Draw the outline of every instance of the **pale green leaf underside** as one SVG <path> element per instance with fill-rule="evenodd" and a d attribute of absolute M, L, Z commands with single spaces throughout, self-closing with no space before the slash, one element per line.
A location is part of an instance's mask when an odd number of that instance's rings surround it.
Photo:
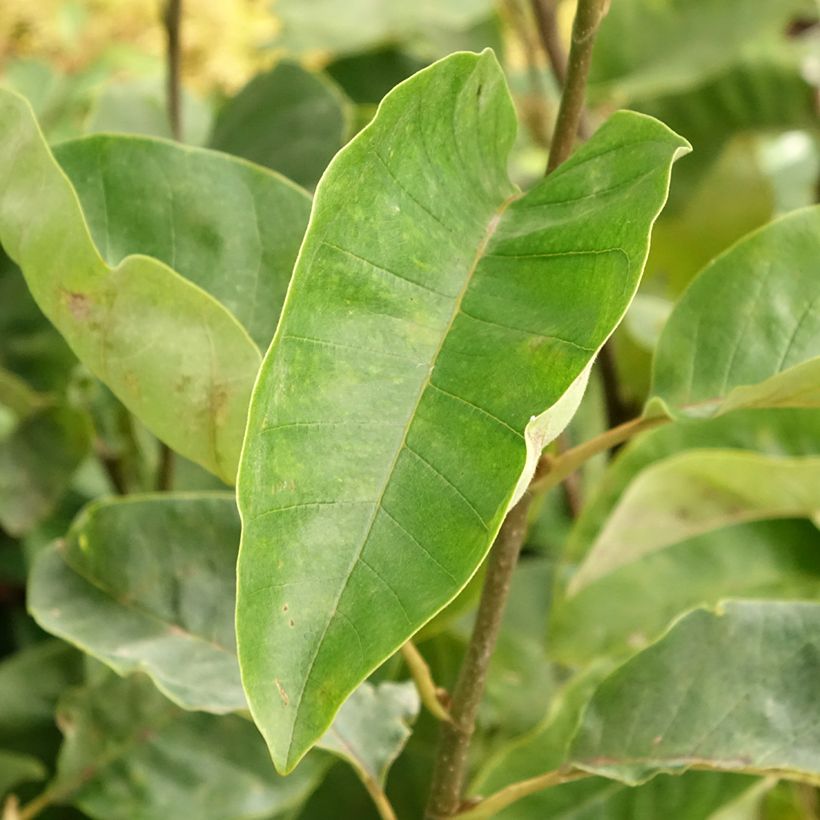
<path fill-rule="evenodd" d="M 341 757 L 350 763 L 364 780 L 369 780 L 383 787 L 390 766 L 398 756 L 411 734 L 410 725 L 418 715 L 420 702 L 417 690 L 413 682 L 402 683 L 385 682 L 375 686 L 367 682 L 363 683 L 348 699 L 339 711 L 332 726 L 318 742 L 318 746 Z"/>
<path fill-rule="evenodd" d="M 820 604 L 738 601 L 726 603 L 715 612 L 697 610 L 679 621 L 666 636 L 622 666 L 599 687 L 587 710 L 571 750 L 571 761 L 582 769 L 636 785 L 661 772 L 681 772 L 692 767 L 778 775 L 820 783 L 820 618 Z"/>
<path fill-rule="evenodd" d="M 309 215 L 310 196 L 281 175 L 221 153 L 143 137 L 99 135 L 63 143 L 54 149 L 55 157 L 74 187 L 99 252 L 113 268 L 129 255 L 138 253 L 157 259 L 209 293 L 239 321 L 262 351 L 267 348 L 272 338 Z"/>
<path fill-rule="evenodd" d="M 709 265 L 697 277 L 676 306 L 664 328 L 654 359 L 652 396 L 646 413 L 662 412 L 677 415 L 707 416 L 745 407 L 820 407 L 819 371 L 820 343 L 820 205 L 796 211 L 746 236 Z"/>
<path fill-rule="evenodd" d="M 810 517 L 820 511 L 820 456 L 780 457 L 738 450 L 695 449 L 665 459 L 644 470 L 629 486 L 610 516 L 569 586 L 569 594 L 573 595 L 592 582 L 618 568 L 680 541 L 732 524 L 769 518 Z"/>
<path fill-rule="evenodd" d="M 585 504 L 581 514 L 573 526 L 567 544 L 567 556 L 579 562 L 588 552 L 610 514 L 619 502 L 629 485 L 646 468 L 683 451 L 693 449 L 737 449 L 784 456 L 820 455 L 820 413 L 810 408 L 753 409 L 749 408 L 727 415 L 689 421 L 685 424 L 671 424 L 658 427 L 639 436 L 620 451 Z"/>
<path fill-rule="evenodd" d="M 235 596 L 234 569 L 240 531 L 233 495 L 219 493 L 196 493 L 141 497 L 97 502 L 84 509 L 64 539 L 41 552 L 33 567 L 28 586 L 28 607 L 42 628 L 84 649 L 123 675 L 139 669 L 147 673 L 167 696 L 185 708 L 221 713 L 246 709 L 236 657 L 233 618 Z"/>
<path fill-rule="evenodd" d="M 735 525 L 687 539 L 606 574 L 584 587 L 572 597 L 559 599 L 552 613 L 548 641 L 551 658 L 568 666 L 579 668 L 602 656 L 625 658 L 656 640 L 677 616 L 699 606 L 713 606 L 727 597 L 784 600 L 820 600 L 820 535 L 812 522 L 798 519 L 758 521 Z"/>
<path fill-rule="evenodd" d="M 248 400 L 260 359 L 259 350 L 236 318 L 212 297 L 156 259 L 131 255 L 112 268 L 103 261 L 91 238 L 75 192 L 49 150 L 24 98 L 0 89 L 0 243 L 22 269 L 35 300 L 84 363 L 161 439 L 185 456 L 199 462 L 229 482 L 233 481 L 246 417 Z"/>
<path fill-rule="evenodd" d="M 650 227 L 666 198 L 671 162 L 687 145 L 652 118 L 619 112 L 564 166 L 524 196 L 514 190 L 505 172 L 515 130 L 515 116 L 501 70 L 491 54 L 454 54 L 400 85 L 385 99 L 375 120 L 337 156 L 323 178 L 280 323 L 254 393 L 240 476 L 239 501 L 243 519 L 237 616 L 240 663 L 251 709 L 281 770 L 289 770 L 324 732 L 347 695 L 377 666 L 460 591 L 485 556 L 525 469 L 531 468 L 544 443 L 572 413 L 567 394 L 577 400 L 595 353 L 620 320 L 638 284 L 647 249 Z"/>
<path fill-rule="evenodd" d="M 798 15 L 801 10 L 810 13 L 813 0 L 781 0 L 775 3 L 764 0 L 620 0 L 612 5 L 602 23 L 596 43 L 590 75 L 591 94 L 626 101 L 689 88 L 709 78 L 740 57 L 753 41 L 759 48 L 762 41 L 782 35 L 791 17 Z"/>
<path fill-rule="evenodd" d="M 255 820 L 279 815 L 300 805 L 318 784 L 326 769 L 326 760 L 311 757 L 291 778 L 276 777 L 261 739 L 250 722 L 232 714 L 219 716 L 185 711 L 168 701 L 142 674 L 122 679 L 109 674 L 94 683 L 71 692 L 59 703 L 58 718 L 65 735 L 53 788 L 58 802 L 71 803 L 98 820 L 123 820 L 188 817 L 200 820 Z"/>

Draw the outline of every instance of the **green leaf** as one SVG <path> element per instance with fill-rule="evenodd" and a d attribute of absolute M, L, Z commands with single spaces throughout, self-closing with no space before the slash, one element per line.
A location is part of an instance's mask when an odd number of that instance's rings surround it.
<path fill-rule="evenodd" d="M 10 371 L 0 368 L 0 405 L 11 413 L 15 420 L 27 417 L 36 409 L 44 404 L 47 399 L 35 391 L 22 379 Z M 0 440 L 6 437 L 0 433 Z"/>
<path fill-rule="evenodd" d="M 738 601 L 726 603 L 716 611 L 697 610 L 680 620 L 663 639 L 633 658 L 603 682 L 591 700 L 569 755 L 575 766 L 634 786 L 661 772 L 680 773 L 692 767 L 780 776 L 818 783 L 820 779 L 820 689 L 815 685 L 820 675 L 820 604 Z"/>
<path fill-rule="evenodd" d="M 144 676 L 137 675 L 122 679 L 108 675 L 93 684 L 69 693 L 62 701 L 57 717 L 65 735 L 56 778 L 49 788 L 52 802 L 71 803 L 93 818 L 104 820 L 163 820 L 170 817 L 194 817 L 198 820 L 236 820 L 269 817 L 299 806 L 319 783 L 328 763 L 313 755 L 289 779 L 280 778 L 273 772 L 265 746 L 252 724 L 236 716 L 218 716 L 184 711 L 164 698 Z"/>
<path fill-rule="evenodd" d="M 351 764 L 364 782 L 372 782 L 384 787 L 389 768 L 401 752 L 411 733 L 410 725 L 418 714 L 420 703 L 416 687 L 412 682 L 398 683 L 385 682 L 376 686 L 365 682 L 348 699 L 340 710 L 332 726 L 320 740 L 318 746 L 343 758 Z"/>
<path fill-rule="evenodd" d="M 65 539 L 40 553 L 30 574 L 28 603 L 31 613 L 44 629 L 81 647 L 123 675 L 138 669 L 146 672 L 163 693 L 184 708 L 220 713 L 246 709 L 236 657 L 233 623 L 235 564 L 240 532 L 233 496 L 225 493 L 200 493 L 106 499 L 87 506 L 73 524 Z"/>
<path fill-rule="evenodd" d="M 105 382 L 125 405 L 168 445 L 212 470 L 228 482 L 233 481 L 246 417 L 248 400 L 260 359 L 259 351 L 237 319 L 215 299 L 159 261 L 141 255 L 128 256 L 113 269 L 105 263 L 93 243 L 74 189 L 52 156 L 26 101 L 12 92 L 1 91 L 0 100 L 0 177 L 5 181 L 0 198 L 0 242 L 22 269 L 36 301 L 84 363 Z M 126 200 L 111 205 L 132 214 L 134 204 Z"/>
<path fill-rule="evenodd" d="M 820 348 L 820 284 L 817 261 L 820 256 L 820 206 L 798 210 L 748 235 L 706 267 L 686 291 L 669 318 L 659 342 L 654 363 L 652 395 L 646 414 L 658 413 L 705 416 L 749 406 L 820 406 L 818 383 Z"/>
<path fill-rule="evenodd" d="M 279 0 L 275 10 L 282 27 L 274 45 L 289 52 L 302 53 L 318 50 L 331 53 L 350 53 L 379 44 L 404 40 L 433 29 L 445 29 L 462 31 L 488 16 L 492 10 L 492 0 L 419 0 L 413 3 L 385 3 L 380 0 L 350 0 L 342 6 L 334 0 Z"/>
<path fill-rule="evenodd" d="M 45 767 L 37 758 L 11 751 L 0 749 L 0 797 L 4 796 L 20 783 L 31 781 L 42 780 L 48 775 Z"/>
<path fill-rule="evenodd" d="M 820 512 L 820 455 L 789 458 L 752 453 L 740 450 L 694 449 L 663 460 L 642 471 L 630 485 L 607 521 L 571 582 L 568 591 L 571 596 L 587 585 L 618 568 L 677 542 L 736 523 L 772 518 L 810 517 Z"/>
<path fill-rule="evenodd" d="M 64 405 L 43 408 L 22 421 L 9 436 L 0 441 L 0 526 L 12 535 L 23 535 L 49 515 L 67 488 L 74 473 L 90 450 L 92 434 L 89 419 L 85 413 Z"/>
<path fill-rule="evenodd" d="M 783 0 L 775 4 L 767 0 L 621 0 L 610 7 L 597 36 L 590 74 L 590 94 L 594 98 L 608 97 L 621 105 L 626 100 L 685 89 L 721 71 L 753 46 L 760 50 L 762 41 L 781 35 L 790 19 L 803 11 L 810 15 L 814 10 L 812 0 Z"/>
<path fill-rule="evenodd" d="M 650 782 L 636 788 L 601 778 L 592 778 L 543 790 L 520 800 L 494 816 L 494 820 L 534 820 L 539 817 L 554 820 L 657 820 L 662 817 L 677 820 L 718 820 L 718 811 L 760 787 L 760 779 L 746 776 L 724 773 L 692 771 L 678 777 L 660 775 Z"/>
<path fill-rule="evenodd" d="M 719 600 L 729 597 L 792 599 L 820 598 L 820 553 L 817 530 L 811 522 L 797 520 L 774 520 L 735 525 L 686 540 L 613 571 L 584 587 L 572 597 L 559 600 L 551 616 L 548 642 L 550 656 L 560 663 L 579 668 L 601 656 L 625 657 L 635 653 L 657 638 L 677 616 L 699 606 L 715 606 Z"/>
<path fill-rule="evenodd" d="M 240 662 L 250 705 L 279 769 L 287 772 L 325 731 L 346 695 L 462 589 L 484 558 L 508 508 L 525 489 L 543 446 L 566 425 L 581 397 L 594 355 L 622 317 L 638 283 L 652 224 L 666 197 L 672 160 L 687 148 L 685 142 L 653 119 L 626 112 L 615 115 L 570 161 L 524 196 L 515 190 L 505 173 L 515 130 L 515 116 L 501 70 L 490 54 L 456 54 L 417 74 L 386 97 L 375 120 L 337 156 L 323 178 L 276 337 L 265 360 L 252 403 L 238 495 L 243 519 L 237 616 Z"/>
<path fill-rule="evenodd" d="M 334 60 L 324 68 L 327 73 L 355 103 L 362 105 L 376 105 L 396 85 L 424 67 L 426 62 L 401 50 L 394 45 L 387 45 Z"/>
<path fill-rule="evenodd" d="M 684 424 L 669 424 L 645 432 L 625 446 L 611 463 L 600 482 L 587 500 L 570 534 L 565 553 L 568 558 L 578 560 L 587 554 L 600 530 L 632 481 L 647 467 L 686 450 L 713 448 L 732 448 L 783 456 L 820 455 L 820 413 L 813 409 L 789 408 L 790 409 L 741 410 L 731 415 L 690 421 Z"/>
<path fill-rule="evenodd" d="M 220 153 L 147 138 L 102 135 L 63 143 L 54 150 L 56 159 L 73 184 L 96 245 L 108 265 L 115 267 L 132 254 L 145 254 L 164 263 L 207 292 L 231 312 L 262 350 L 270 344 L 309 216 L 310 199 L 306 192 L 280 175 Z"/>
<path fill-rule="evenodd" d="M 301 185 L 314 187 L 332 157 L 347 139 L 350 128 L 350 104 L 332 81 L 322 75 L 308 71 L 295 63 L 284 60 L 271 70 L 254 78 L 223 106 L 216 119 L 210 141 L 213 147 L 245 158 L 278 171 Z"/>

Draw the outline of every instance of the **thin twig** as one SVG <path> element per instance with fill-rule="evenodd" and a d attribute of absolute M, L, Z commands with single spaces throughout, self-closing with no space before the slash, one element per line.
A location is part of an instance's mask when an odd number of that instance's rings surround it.
<path fill-rule="evenodd" d="M 125 468 L 122 457 L 111 453 L 106 444 L 100 440 L 95 443 L 95 450 L 99 463 L 103 468 L 114 490 L 117 494 L 124 495 L 128 495 L 128 485 Z"/>
<path fill-rule="evenodd" d="M 173 483 L 175 471 L 175 455 L 169 446 L 162 442 L 160 442 L 157 471 L 155 485 L 156 490 L 161 491 L 168 491 L 173 489 Z"/>
<path fill-rule="evenodd" d="M 631 418 L 634 414 L 634 408 L 630 407 L 623 397 L 618 377 L 614 354 L 612 339 L 610 339 L 602 346 L 597 359 L 598 369 L 603 389 L 608 427 L 616 427 Z"/>
<path fill-rule="evenodd" d="M 577 472 L 573 472 L 565 477 L 561 485 L 567 510 L 571 519 L 577 519 L 583 506 L 582 490 Z M 558 438 L 556 443 L 558 447 L 558 457 L 571 450 L 571 444 L 566 430 Z"/>
<path fill-rule="evenodd" d="M 559 31 L 557 15 L 557 0 L 532 0 L 533 14 L 540 39 L 558 89 L 563 90 L 566 82 L 567 68 L 567 56 Z M 583 108 L 578 125 L 578 136 L 583 140 L 588 139 L 591 134 L 591 128 L 587 111 Z"/>
<path fill-rule="evenodd" d="M 362 781 L 370 796 L 376 808 L 381 820 L 397 820 L 396 814 L 383 789 L 371 777 L 362 777 Z"/>
<path fill-rule="evenodd" d="M 558 29 L 556 12 L 557 0 L 532 0 L 533 11 L 543 47 L 549 61 L 556 83 L 564 90 L 547 169 L 547 174 L 562 163 L 571 153 L 576 134 L 582 140 L 588 139 L 592 132 L 584 100 L 593 42 L 598 25 L 606 12 L 607 0 L 580 3 L 574 26 L 570 58 L 573 62 L 570 71 L 567 66 L 567 59 Z M 609 340 L 599 352 L 598 363 L 605 398 L 608 426 L 615 427 L 631 417 L 630 409 L 624 401 L 617 376 L 612 344 Z"/>
<path fill-rule="evenodd" d="M 466 772 L 469 747 L 475 728 L 475 720 L 485 687 L 487 673 L 500 628 L 513 573 L 527 531 L 527 517 L 532 498 L 528 491 L 507 516 L 491 549 L 481 598 L 472 634 L 453 694 L 450 710 L 452 722 L 441 724 L 441 733 L 427 810 L 427 818 L 449 817 L 459 809 Z"/>
<path fill-rule="evenodd" d="M 516 100 L 521 116 L 535 143 L 548 149 L 552 131 L 551 114 L 552 105 L 546 80 L 540 65 L 538 39 L 532 32 L 524 0 L 506 0 L 499 8 L 509 21 L 509 26 L 515 33 L 521 44 L 525 56 L 530 93 Z"/>
<path fill-rule="evenodd" d="M 449 696 L 443 688 L 436 686 L 429 667 L 424 658 L 416 647 L 411 641 L 407 641 L 401 648 L 402 655 L 414 681 L 421 700 L 424 705 L 437 719 L 448 722 L 452 720 L 444 704 L 449 700 Z"/>
<path fill-rule="evenodd" d="M 453 694 L 450 712 L 453 723 L 441 723 L 441 731 L 426 814 L 429 819 L 452 816 L 459 809 L 467 767 L 468 754 L 478 708 L 484 692 L 488 667 L 495 647 L 512 577 L 526 533 L 528 512 L 532 499 L 531 491 L 527 491 L 515 507 L 509 511 L 490 552 L 487 571 L 474 627 Z M 577 9 L 566 79 L 548 163 L 548 173 L 563 162 L 572 151 L 584 105 L 585 90 L 593 44 L 598 25 L 604 13 L 607 0 L 579 0 Z"/>
<path fill-rule="evenodd" d="M 571 46 L 567 66 L 566 78 L 552 141 L 547 169 L 547 173 L 551 172 L 566 160 L 571 155 L 584 111 L 587 78 L 591 61 L 592 49 L 599 24 L 605 12 L 607 0 L 579 0 L 573 26 Z"/>
<path fill-rule="evenodd" d="M 514 783 L 488 797 L 483 799 L 465 811 L 456 815 L 457 820 L 476 820 L 492 817 L 511 804 L 529 795 L 546 789 L 591 776 L 586 772 L 574 769 L 564 770 L 559 769 L 522 781 Z"/>
<path fill-rule="evenodd" d="M 167 0 L 163 17 L 166 35 L 167 49 L 166 53 L 167 113 L 172 135 L 175 140 L 182 141 L 183 135 L 181 108 L 181 34 L 182 0 Z M 175 464 L 175 455 L 167 444 L 160 442 L 159 458 L 155 486 L 157 490 L 164 491 L 172 489 Z"/>
<path fill-rule="evenodd" d="M 167 0 L 163 20 L 165 26 L 167 43 L 167 103 L 168 117 L 174 139 L 182 140 L 181 103 L 181 85 L 180 81 L 181 67 L 181 30 L 182 0 Z"/>
<path fill-rule="evenodd" d="M 667 423 L 671 420 L 667 415 L 647 418 L 639 417 L 609 430 L 581 444 L 566 451 L 557 458 L 548 454 L 543 455 L 536 476 L 530 487 L 530 491 L 535 494 L 544 492 L 558 485 L 595 455 L 605 452 L 627 441 L 639 433 Z"/>

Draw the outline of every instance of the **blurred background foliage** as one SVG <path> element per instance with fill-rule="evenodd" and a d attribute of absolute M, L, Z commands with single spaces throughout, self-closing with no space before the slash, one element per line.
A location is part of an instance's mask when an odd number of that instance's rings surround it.
<path fill-rule="evenodd" d="M 589 124 L 592 129 L 616 108 L 628 107 L 657 116 L 692 141 L 695 151 L 675 168 L 670 202 L 657 223 L 643 286 L 612 344 L 622 413 L 637 414 L 648 393 L 652 352 L 673 303 L 706 262 L 773 217 L 817 201 L 820 172 L 820 30 L 816 0 L 614 0 L 596 45 L 589 92 Z M 334 153 L 373 116 L 379 101 L 394 85 L 448 52 L 493 47 L 506 71 L 522 123 L 510 173 L 524 187 L 542 175 L 560 92 L 544 53 L 530 3 L 523 0 L 193 0 L 185 5 L 182 39 L 182 141 L 227 151 L 275 169 L 311 191 Z M 562 543 L 577 544 L 605 518 L 612 486 L 622 487 L 647 464 L 691 446 L 734 446 L 766 452 L 812 453 L 820 444 L 816 438 L 791 443 L 791 425 L 814 432 L 816 412 L 801 421 L 788 410 L 649 433 L 608 469 L 603 456 L 588 463 L 576 481 L 540 502 L 520 567 L 480 719 L 476 759 L 502 753 L 511 738 L 535 727 L 572 667 L 606 665 L 662 631 L 679 612 L 729 594 L 817 597 L 817 533 L 805 522 L 767 522 L 719 532 L 675 547 L 596 585 L 554 616 L 551 658 L 544 651 L 547 622 Z M 87 672 L 77 651 L 46 636 L 25 614 L 26 571 L 33 556 L 65 531 L 87 501 L 113 492 L 153 490 L 162 452 L 155 438 L 81 365 L 34 304 L 16 267 L 0 252 L 0 652 L 0 745 L 52 767 L 60 740 L 52 719 L 56 699 Z M 51 144 L 104 131 L 172 137 L 165 92 L 166 42 L 158 0 L 6 0 L 0 4 L 0 81 L 28 97 Z M 720 800 L 687 815 L 666 813 L 684 788 L 662 778 L 634 792 L 598 779 L 579 785 L 577 799 L 590 800 L 589 818 L 719 817 Z M 451 684 L 468 632 L 478 583 L 472 583 L 454 604 L 424 629 L 422 648 L 442 685 Z M 434 722 L 424 714 L 391 779 L 391 797 L 401 816 L 419 816 L 435 738 Z M 336 765 L 306 804 L 300 817 L 370 817 L 373 810 L 351 771 Z M 812 817 L 813 791 L 769 784 L 725 817 L 752 818 L 762 805 L 771 820 Z M 574 421 L 557 448 L 588 439 L 615 421 L 600 380 L 595 378 Z M 225 488 L 219 480 L 178 456 L 174 490 Z M 508 816 L 567 816 L 551 794 L 541 808 L 524 805 Z M 557 2 L 557 33 L 565 48 L 574 11 L 573 0 Z M 715 780 L 706 775 L 686 780 L 694 793 L 712 794 Z M 376 676 L 397 677 L 400 663 L 394 658 Z M 722 540 L 721 559 L 715 560 L 714 540 Z M 577 523 L 578 506 L 594 498 Z M 19 693 L 33 684 L 32 701 Z M 661 594 L 678 583 L 677 595 Z"/>

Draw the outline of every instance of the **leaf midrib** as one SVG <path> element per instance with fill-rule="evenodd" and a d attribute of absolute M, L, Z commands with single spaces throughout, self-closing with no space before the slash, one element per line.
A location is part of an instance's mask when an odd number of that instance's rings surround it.
<path fill-rule="evenodd" d="M 467 293 L 475 272 L 509 205 L 522 197 L 523 193 L 516 191 L 502 201 L 490 219 L 480 242 L 461 289 L 455 299 L 452 313 L 448 324 L 442 333 L 439 344 L 431 359 L 431 365 L 421 385 L 404 427 L 402 437 L 388 470 L 378 498 L 375 503 L 367 528 L 348 570 L 340 590 L 333 603 L 331 611 L 316 645 L 304 677 L 304 681 L 295 704 L 295 716 L 291 726 L 287 757 L 289 763 L 291 756 L 297 720 L 304 694 L 310 684 L 312 673 L 328 631 L 337 614 L 339 604 L 346 590 L 356 564 L 360 561 L 371 534 L 386 492 L 392 480 L 400 455 L 405 448 L 408 435 L 423 397 L 430 386 L 437 362 L 445 343 L 460 312 L 463 300 Z"/>

